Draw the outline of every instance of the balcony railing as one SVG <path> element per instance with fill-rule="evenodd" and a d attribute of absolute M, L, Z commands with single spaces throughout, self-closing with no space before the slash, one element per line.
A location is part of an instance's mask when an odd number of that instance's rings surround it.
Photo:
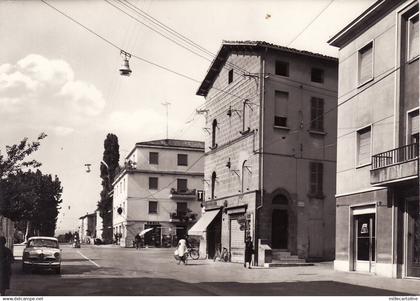
<path fill-rule="evenodd" d="M 418 144 L 412 144 L 404 146 L 398 148 L 381 153 L 372 156 L 372 169 L 377 169 L 382 168 L 393 165 L 398 164 L 418 158 L 419 148 Z"/>
<path fill-rule="evenodd" d="M 197 218 L 197 214 L 189 211 L 188 212 L 180 211 L 176 211 L 178 212 L 173 212 L 169 213 L 170 219 L 172 221 L 176 220 L 184 222 L 192 222 L 196 220 Z"/>
<path fill-rule="evenodd" d="M 170 192 L 171 196 L 196 196 L 196 189 L 189 189 L 179 190 L 175 188 L 171 188 Z"/>

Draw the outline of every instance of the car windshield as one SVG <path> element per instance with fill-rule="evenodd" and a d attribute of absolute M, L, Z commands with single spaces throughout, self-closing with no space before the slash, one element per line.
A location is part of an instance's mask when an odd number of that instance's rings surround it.
<path fill-rule="evenodd" d="M 58 242 L 53 240 L 45 239 L 32 239 L 34 240 L 30 240 L 28 244 L 29 247 L 45 247 L 54 248 L 58 248 Z"/>

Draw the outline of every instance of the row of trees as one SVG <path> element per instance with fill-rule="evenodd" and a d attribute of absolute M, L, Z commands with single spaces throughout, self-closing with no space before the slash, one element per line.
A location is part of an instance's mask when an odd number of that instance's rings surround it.
<path fill-rule="evenodd" d="M 42 164 L 35 160 L 27 160 L 27 157 L 39 148 L 41 140 L 48 136 L 42 133 L 35 142 L 30 142 L 25 138 L 17 144 L 10 146 L 6 146 L 6 154 L 5 156 L 0 153 L 0 215 L 7 217 L 14 221 L 17 229 L 25 233 L 25 236 L 42 235 L 53 236 L 56 228 L 57 218 L 62 201 L 61 197 L 63 191 L 59 177 L 48 174 L 43 174 L 38 168 Z M 29 168 L 37 169 L 34 171 Z"/>

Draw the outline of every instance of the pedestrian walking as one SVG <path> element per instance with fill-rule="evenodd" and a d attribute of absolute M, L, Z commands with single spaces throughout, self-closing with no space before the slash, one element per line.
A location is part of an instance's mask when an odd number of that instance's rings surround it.
<path fill-rule="evenodd" d="M 5 246 L 6 244 L 6 239 L 4 236 L 0 236 L 0 290 L 0 294 L 1 296 L 5 296 L 5 294 L 6 290 L 10 288 L 11 270 L 11 265 L 13 261 L 13 255 L 10 249 Z"/>
<path fill-rule="evenodd" d="M 245 258 L 244 267 L 246 268 L 248 262 L 248 268 L 251 269 L 252 256 L 254 253 L 252 240 L 250 236 L 249 235 L 246 239 L 245 246 Z"/>
<path fill-rule="evenodd" d="M 136 249 L 139 249 L 140 248 L 140 244 L 141 238 L 138 232 L 135 237 L 135 245 Z"/>
<path fill-rule="evenodd" d="M 182 261 L 186 266 L 187 253 L 188 247 L 187 249 L 187 244 L 186 240 L 182 238 L 182 239 L 179 240 L 177 249 L 175 255 L 177 255 L 179 259 L 178 260 L 178 266 Z"/>

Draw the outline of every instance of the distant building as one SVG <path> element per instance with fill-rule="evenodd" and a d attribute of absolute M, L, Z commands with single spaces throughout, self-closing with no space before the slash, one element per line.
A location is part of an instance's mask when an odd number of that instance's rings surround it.
<path fill-rule="evenodd" d="M 169 240 L 184 236 L 188 228 L 199 218 L 201 211 L 201 204 L 197 199 L 197 191 L 203 187 L 203 162 L 204 146 L 203 142 L 195 141 L 168 139 L 157 140 L 137 143 L 126 158 L 125 168 L 116 178 L 113 184 L 113 231 L 118 243 L 122 246 L 128 247 L 132 246 L 135 235 L 145 229 L 152 228 L 144 237 L 144 243 L 148 245 L 159 246 Z"/>
<path fill-rule="evenodd" d="M 376 2 L 342 30 L 329 40 L 330 45 L 339 47 L 339 80 L 337 166 L 336 225 L 336 255 L 334 266 L 336 270 L 369 272 L 378 275 L 395 278 L 406 277 L 420 277 L 420 231 L 418 162 L 419 144 L 419 1 L 384 0 Z"/>
<path fill-rule="evenodd" d="M 93 243 L 93 238 L 96 237 L 96 213 L 94 213 L 88 214 L 87 212 L 87 214 L 79 218 L 80 222 L 79 231 L 79 235 L 81 242 L 88 243 L 86 242 Z"/>
<path fill-rule="evenodd" d="M 224 42 L 196 94 L 206 98 L 205 109 L 206 118 L 205 157 L 205 212 L 202 219 L 192 230 L 204 230 L 207 242 L 207 253 L 211 259 L 223 246 L 230 251 L 232 261 L 243 262 L 245 239 L 248 234 L 254 241 L 258 264 L 270 263 L 270 258 L 264 258 L 261 250 L 271 248 L 274 260 L 331 260 L 334 256 L 335 223 L 336 123 L 335 109 L 337 102 L 337 59 L 319 54 L 294 49 L 257 41 Z"/>

